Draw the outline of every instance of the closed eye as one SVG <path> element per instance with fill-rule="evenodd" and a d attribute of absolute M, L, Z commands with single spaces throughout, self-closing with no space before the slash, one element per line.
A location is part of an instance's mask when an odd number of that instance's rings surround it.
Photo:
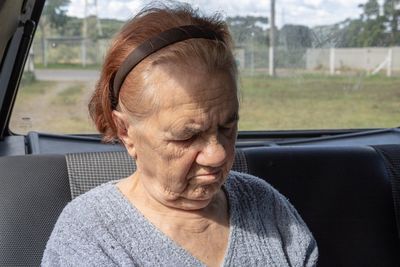
<path fill-rule="evenodd" d="M 220 130 L 226 132 L 224 131 L 228 131 L 232 129 L 232 127 L 219 127 Z"/>
<path fill-rule="evenodd" d="M 235 133 L 234 128 L 235 128 L 233 124 L 232 126 L 220 126 L 219 129 L 220 134 L 221 134 L 226 137 L 230 137 Z"/>
<path fill-rule="evenodd" d="M 236 126 L 237 122 L 238 121 L 235 121 L 233 122 L 219 126 L 219 129 L 225 131 L 233 129 Z"/>
<path fill-rule="evenodd" d="M 196 139 L 198 135 L 192 135 L 192 136 L 179 139 L 177 139 L 171 140 L 176 143 L 187 144 L 191 143 Z"/>
<path fill-rule="evenodd" d="M 234 125 L 227 125 L 223 126 L 219 126 L 219 129 L 226 130 L 232 129 Z"/>

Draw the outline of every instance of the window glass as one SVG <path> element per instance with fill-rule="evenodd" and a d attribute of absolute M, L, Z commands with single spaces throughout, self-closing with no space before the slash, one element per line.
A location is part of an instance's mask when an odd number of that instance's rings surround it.
<path fill-rule="evenodd" d="M 400 125 L 400 0 L 272 0 L 268 1 L 252 0 L 193 0 L 188 2 L 206 14 L 220 12 L 229 24 L 235 43 L 235 56 L 240 72 L 241 108 L 239 130 L 268 130 L 370 128 L 395 127 Z M 48 0 L 32 46 L 11 120 L 10 129 L 18 134 L 33 131 L 56 133 L 94 133 L 95 129 L 89 119 L 86 106 L 99 74 L 99 69 L 111 38 L 123 23 L 150 2 L 113 0 Z"/>

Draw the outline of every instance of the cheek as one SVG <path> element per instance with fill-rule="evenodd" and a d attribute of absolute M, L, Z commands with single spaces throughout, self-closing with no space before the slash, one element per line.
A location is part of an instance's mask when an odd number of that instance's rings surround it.
<path fill-rule="evenodd" d="M 187 177 L 191 169 L 194 167 L 196 154 L 195 150 L 192 146 L 188 148 L 174 148 L 172 153 L 166 153 L 164 160 L 169 165 L 165 166 L 168 168 L 171 180 L 171 183 L 176 183 L 187 184 Z"/>
<path fill-rule="evenodd" d="M 237 133 L 236 128 L 234 131 L 227 136 L 224 136 L 224 145 L 227 156 L 226 166 L 227 170 L 225 171 L 229 172 L 233 164 L 234 159 L 235 155 L 236 134 Z"/>
<path fill-rule="evenodd" d="M 162 187 L 162 190 L 169 192 L 181 193 L 186 187 L 188 183 L 188 175 L 194 164 L 196 152 L 191 148 L 177 147 L 172 144 L 170 145 L 167 145 L 157 151 L 153 158 L 148 158 L 156 170 L 153 175 L 156 180 L 157 178 L 158 185 Z"/>
<path fill-rule="evenodd" d="M 220 137 L 220 141 L 224 146 L 226 150 L 230 152 L 234 151 L 235 146 L 236 142 L 237 132 L 236 126 L 235 128 L 226 133 L 221 134 Z"/>

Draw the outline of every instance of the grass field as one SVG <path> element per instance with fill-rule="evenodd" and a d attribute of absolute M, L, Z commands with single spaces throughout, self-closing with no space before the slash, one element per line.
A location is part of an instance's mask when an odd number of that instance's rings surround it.
<path fill-rule="evenodd" d="M 400 126 L 400 77 L 388 78 L 381 76 L 348 76 L 300 75 L 295 77 L 273 78 L 262 76 L 250 76 L 242 77 L 240 81 L 241 100 L 240 121 L 239 130 L 271 130 L 316 129 L 367 128 Z M 86 133 L 95 131 L 88 117 L 86 106 L 93 87 L 94 83 L 73 82 L 63 83 L 36 81 L 28 83 L 24 83 L 18 95 L 10 127 L 13 131 L 22 133 L 33 130 L 45 132 L 64 133 Z"/>
<path fill-rule="evenodd" d="M 55 63 L 50 63 L 46 66 L 40 63 L 35 63 L 35 68 L 42 69 L 75 69 L 88 70 L 86 69 L 92 70 L 96 70 L 100 69 L 101 65 L 97 64 L 88 64 L 85 66 L 80 65 L 82 64 L 71 64 L 65 63 L 61 64 Z"/>
<path fill-rule="evenodd" d="M 36 131 L 54 133 L 91 133 L 96 132 L 91 122 L 87 110 L 87 103 L 94 84 L 87 82 L 58 82 L 36 81 L 29 83 L 23 83 L 18 94 L 11 119 L 10 124 L 10 128 L 13 132 L 20 133 L 25 133 L 29 131 Z"/>
<path fill-rule="evenodd" d="M 240 129 L 267 129 L 271 130 L 280 129 L 286 130 L 295 129 L 326 129 L 392 127 L 400 126 L 400 77 L 388 78 L 380 76 L 367 77 L 363 76 L 355 76 L 351 77 L 339 76 L 304 75 L 296 77 L 287 78 L 247 77 L 242 79 L 241 83 L 242 101 Z"/>

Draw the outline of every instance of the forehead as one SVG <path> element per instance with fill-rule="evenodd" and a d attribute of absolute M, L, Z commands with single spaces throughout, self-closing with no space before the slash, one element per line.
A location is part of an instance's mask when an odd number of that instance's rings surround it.
<path fill-rule="evenodd" d="M 156 66 L 149 77 L 149 85 L 158 101 L 158 106 L 162 109 L 176 109 L 184 104 L 188 107 L 211 106 L 224 103 L 225 105 L 230 104 L 235 105 L 237 102 L 237 89 L 236 78 L 231 75 L 228 71 L 220 71 L 210 72 L 195 66 L 194 67 L 162 66 Z"/>
<path fill-rule="evenodd" d="M 227 72 L 217 72 L 211 73 L 197 70 L 160 68 L 151 75 L 149 86 L 151 86 L 156 100 L 158 108 L 157 112 L 153 114 L 148 122 L 152 123 L 154 127 L 161 129 L 163 131 L 174 131 L 178 129 L 188 127 L 199 130 L 226 123 L 237 117 L 238 109 L 238 103 L 236 83 L 235 78 Z"/>

